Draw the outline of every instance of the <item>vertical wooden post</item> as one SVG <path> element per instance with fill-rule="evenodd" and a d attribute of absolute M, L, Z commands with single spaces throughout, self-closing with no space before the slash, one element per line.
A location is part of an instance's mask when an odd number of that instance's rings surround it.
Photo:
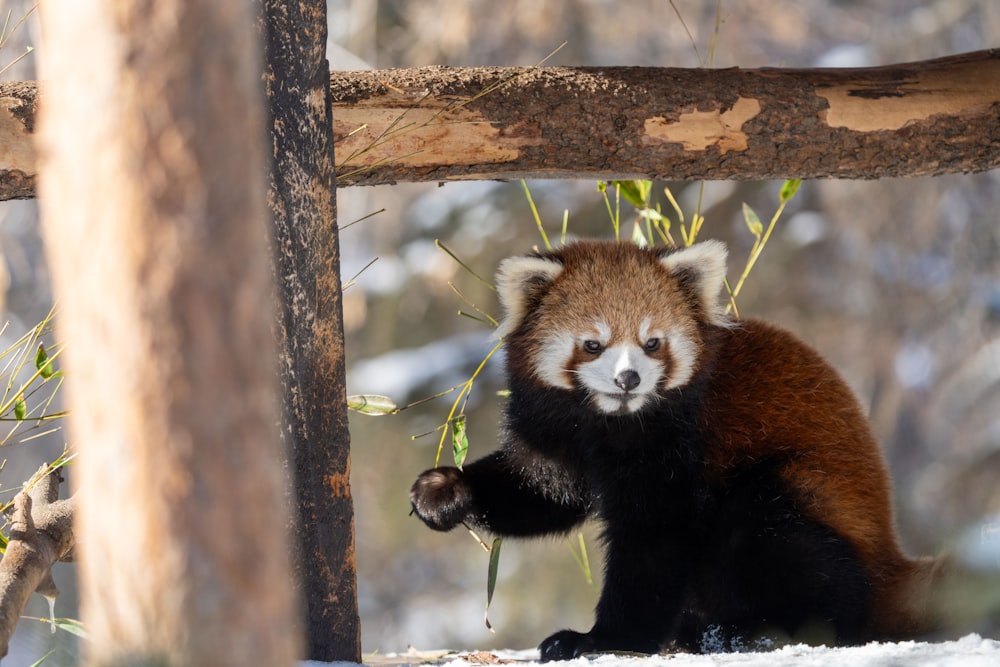
<path fill-rule="evenodd" d="M 292 665 L 299 652 L 297 606 L 287 550 L 288 517 L 278 421 L 270 261 L 267 242 L 265 123 L 260 47 L 252 6 L 242 0 L 54 0 L 40 5 L 46 45 L 41 52 L 47 90 L 40 121 L 43 220 L 57 299 L 71 413 L 68 439 L 80 452 L 74 472 L 83 616 L 88 628 L 88 665 Z"/>
<path fill-rule="evenodd" d="M 274 239 L 279 302 L 284 306 L 279 321 L 280 372 L 285 402 L 285 430 L 295 482 L 295 500 L 298 511 L 298 569 L 306 604 L 308 655 L 311 659 L 360 661 L 360 633 L 357 604 L 352 501 L 349 482 L 350 462 L 346 404 L 343 330 L 329 69 L 325 56 L 327 34 L 326 1 L 304 0 L 292 4 L 281 0 L 264 0 L 265 82 L 272 118 L 274 160 L 269 199 L 275 226 Z"/>

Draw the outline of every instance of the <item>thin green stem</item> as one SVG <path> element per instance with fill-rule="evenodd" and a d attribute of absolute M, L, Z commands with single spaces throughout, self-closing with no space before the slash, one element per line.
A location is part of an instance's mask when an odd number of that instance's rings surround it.
<path fill-rule="evenodd" d="M 768 241 L 788 201 L 783 201 L 779 205 L 769 222 L 767 227 L 759 243 L 755 242 L 747 261 L 746 265 L 736 285 L 732 290 L 730 296 L 730 303 L 727 307 L 727 312 L 730 312 L 735 306 L 735 299 L 739 294 L 746 280 L 756 263 Z"/>
<path fill-rule="evenodd" d="M 480 282 L 495 292 L 495 288 L 493 284 L 479 275 L 464 262 L 452 251 L 448 248 L 438 239 L 434 240 L 436 246 L 447 254 L 464 269 Z"/>
<path fill-rule="evenodd" d="M 475 381 L 487 363 L 492 357 L 503 345 L 504 341 L 500 339 L 496 344 L 483 359 L 472 375 L 467 381 L 455 387 L 460 389 L 459 393 L 452 405 L 445 423 L 445 427 L 442 433 L 437 450 L 435 458 L 435 468 L 439 465 L 441 455 L 449 429 L 447 426 L 455 416 L 459 409 L 461 403 L 464 411 L 463 398 L 467 399 Z"/>
<path fill-rule="evenodd" d="M 528 202 L 531 211 L 538 230 L 541 236 L 546 249 L 547 250 L 552 250 L 552 247 L 548 237 L 545 231 L 538 211 L 528 186 L 525 179 L 521 179 L 521 184 Z"/>

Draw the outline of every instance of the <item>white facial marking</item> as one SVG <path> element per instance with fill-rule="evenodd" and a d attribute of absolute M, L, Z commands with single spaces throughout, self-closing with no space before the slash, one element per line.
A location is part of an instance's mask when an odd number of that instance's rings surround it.
<path fill-rule="evenodd" d="M 593 396 L 596 406 L 603 412 L 611 414 L 625 412 L 631 413 L 637 411 L 647 403 L 647 395 L 636 396 L 626 400 L 598 393 Z"/>
<path fill-rule="evenodd" d="M 673 367 L 668 381 L 665 386 L 666 390 L 683 386 L 691 380 L 697 360 L 697 350 L 690 338 L 684 334 L 675 332 L 666 336 L 669 346 L 670 353 L 673 361 Z"/>
<path fill-rule="evenodd" d="M 666 337 L 663 331 L 659 329 L 651 329 L 652 324 L 650 318 L 645 318 L 640 325 L 639 332 L 639 340 L 643 343 L 651 339 L 663 339 Z"/>
<path fill-rule="evenodd" d="M 603 346 L 607 346 L 611 339 L 612 332 L 610 326 L 605 322 L 599 320 L 594 322 L 593 326 L 597 334 L 596 340 L 598 340 Z"/>
<path fill-rule="evenodd" d="M 642 341 L 648 340 L 650 331 L 651 321 L 648 317 L 643 319 L 640 325 L 639 330 L 639 339 Z"/>
<path fill-rule="evenodd" d="M 573 384 L 568 377 L 566 370 L 569 361 L 574 351 L 576 343 L 573 336 L 567 333 L 557 333 L 549 335 L 540 347 L 540 351 L 535 360 L 536 372 L 540 380 L 551 386 L 564 389 L 573 389 Z"/>

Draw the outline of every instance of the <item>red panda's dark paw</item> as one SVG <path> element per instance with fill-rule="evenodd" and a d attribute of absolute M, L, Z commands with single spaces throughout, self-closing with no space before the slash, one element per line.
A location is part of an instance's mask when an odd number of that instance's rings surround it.
<path fill-rule="evenodd" d="M 472 505 L 472 490 L 463 478 L 463 474 L 458 468 L 446 467 L 428 470 L 421 474 L 411 488 L 410 499 L 413 510 L 426 525 L 435 530 L 448 531 L 460 524 L 470 512 Z"/>
<path fill-rule="evenodd" d="M 562 630 L 550 636 L 541 643 L 539 647 L 541 660 L 543 662 L 574 659 L 588 652 L 595 650 L 595 643 L 591 635 L 570 630 Z"/>

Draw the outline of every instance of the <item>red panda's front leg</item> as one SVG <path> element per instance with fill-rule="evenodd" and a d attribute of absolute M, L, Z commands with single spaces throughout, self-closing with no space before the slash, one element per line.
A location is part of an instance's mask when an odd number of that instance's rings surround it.
<path fill-rule="evenodd" d="M 587 516 L 588 506 L 582 497 L 568 493 L 556 498 L 542 490 L 540 482 L 531 472 L 510 464 L 504 451 L 500 450 L 465 466 L 463 471 L 452 467 L 434 468 L 421 474 L 411 488 L 410 497 L 413 510 L 423 522 L 434 530 L 448 531 L 465 521 L 497 535 L 525 537 L 565 532 L 580 524 Z"/>
<path fill-rule="evenodd" d="M 548 637 L 539 646 L 542 662 L 573 659 L 587 653 L 620 651 L 655 654 L 670 642 L 680 614 L 694 556 L 681 544 L 657 537 L 654 531 L 615 530 L 610 529 L 605 532 L 606 549 L 605 578 L 593 628 L 587 634 L 565 629 Z"/>

